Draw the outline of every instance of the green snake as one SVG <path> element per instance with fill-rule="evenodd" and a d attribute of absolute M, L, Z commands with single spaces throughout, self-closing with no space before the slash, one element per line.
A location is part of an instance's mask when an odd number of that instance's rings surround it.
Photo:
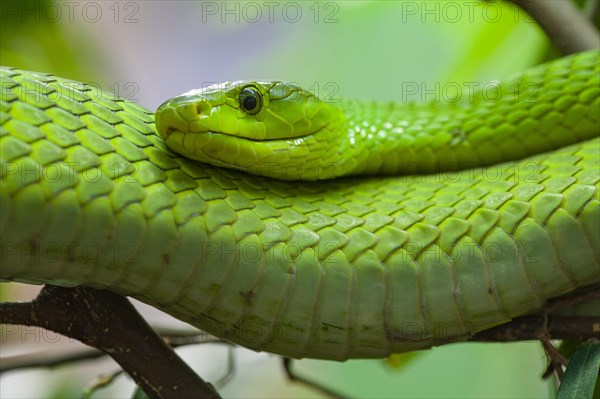
<path fill-rule="evenodd" d="M 40 284 L 101 287 L 141 300 L 214 335 L 250 348 L 297 358 L 307 357 L 327 359 L 372 358 L 468 339 L 473 334 L 542 308 L 548 299 L 600 283 L 600 64 L 597 50 L 555 60 L 494 84 L 495 95 L 479 91 L 463 102 L 412 104 L 353 101 L 325 102 L 295 85 L 281 82 L 235 82 L 191 92 L 162 104 L 156 115 L 146 109 L 91 86 L 46 74 L 1 68 L 1 280 Z"/>

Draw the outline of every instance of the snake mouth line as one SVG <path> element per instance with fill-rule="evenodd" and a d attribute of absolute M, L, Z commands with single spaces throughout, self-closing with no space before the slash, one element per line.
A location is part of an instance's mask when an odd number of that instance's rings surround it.
<path fill-rule="evenodd" d="M 222 132 L 209 131 L 196 132 L 192 130 L 182 131 L 175 128 L 169 128 L 164 139 L 166 141 L 168 137 L 174 134 L 179 134 L 184 137 L 192 135 L 208 145 L 211 141 L 222 142 L 224 146 L 227 141 L 229 142 L 236 141 L 243 146 L 259 145 L 261 144 L 266 145 L 280 143 L 285 143 L 297 140 L 304 140 L 308 137 L 322 130 L 322 128 L 304 135 L 288 138 L 259 139 L 255 139 Z M 287 148 L 273 148 L 272 151 L 277 152 L 287 151 Z M 223 162 L 223 161 L 212 156 L 208 156 L 212 159 Z"/>
<path fill-rule="evenodd" d="M 198 134 L 209 134 L 216 137 L 222 136 L 227 137 L 234 139 L 238 139 L 246 141 L 253 143 L 261 143 L 278 142 L 298 140 L 304 139 L 319 132 L 325 128 L 323 126 L 317 130 L 302 135 L 286 138 L 274 138 L 258 139 L 247 137 L 237 135 L 224 132 L 213 131 L 197 132 L 191 130 L 187 133 Z"/>
<path fill-rule="evenodd" d="M 192 121 L 187 123 L 188 124 L 188 128 L 184 130 L 179 127 L 171 125 L 166 127 L 164 138 L 165 139 L 174 133 L 178 133 L 186 135 L 188 134 L 201 135 L 205 135 L 209 138 L 213 137 L 217 138 L 221 137 L 223 138 L 238 139 L 253 143 L 258 143 L 279 142 L 286 141 L 301 140 L 318 133 L 325 129 L 327 125 L 320 127 L 314 131 L 309 132 L 305 134 L 287 138 L 271 138 L 259 139 L 242 136 L 220 131 L 208 130 L 196 131 L 191 128 Z"/>

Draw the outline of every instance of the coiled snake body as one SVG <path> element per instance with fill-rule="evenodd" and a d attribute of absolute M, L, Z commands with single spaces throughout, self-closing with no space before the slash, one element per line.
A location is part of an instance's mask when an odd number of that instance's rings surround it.
<path fill-rule="evenodd" d="M 1 68 L 1 280 L 101 287 L 142 300 L 215 335 L 251 348 L 290 356 L 335 359 L 374 357 L 467 339 L 470 335 L 541 308 L 549 298 L 600 282 L 600 100 L 598 51 L 563 58 L 532 69 L 497 87 L 535 85 L 534 95 L 526 99 L 488 101 L 477 95 L 471 104 L 408 105 L 353 102 L 326 105 L 294 86 L 276 83 L 237 83 L 190 93 L 161 106 L 156 123 L 171 150 L 156 132 L 152 112 L 93 87 L 49 75 Z M 259 176 L 189 160 L 190 155 L 202 161 L 265 175 Z M 316 182 L 281 180 L 330 178 L 350 174 L 368 174 Z M 417 175 L 373 176 L 403 172 L 421 172 Z M 337 148 L 317 147 L 317 142 L 333 143 Z"/>

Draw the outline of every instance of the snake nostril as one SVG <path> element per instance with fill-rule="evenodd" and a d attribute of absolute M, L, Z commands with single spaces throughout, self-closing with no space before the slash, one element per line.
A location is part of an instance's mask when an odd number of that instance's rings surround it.
<path fill-rule="evenodd" d="M 208 115 L 210 112 L 212 107 L 209 102 L 204 100 L 200 100 L 195 103 L 195 110 L 198 116 L 204 115 Z"/>
<path fill-rule="evenodd" d="M 155 113 L 155 124 L 158 135 L 164 139 L 176 132 L 185 132 L 189 130 L 189 125 L 186 116 L 190 116 L 185 114 L 180 113 L 184 107 L 174 105 L 168 106 L 162 107 Z M 188 111 L 187 114 L 194 113 Z M 187 107 L 187 109 L 194 108 L 192 107 Z"/>

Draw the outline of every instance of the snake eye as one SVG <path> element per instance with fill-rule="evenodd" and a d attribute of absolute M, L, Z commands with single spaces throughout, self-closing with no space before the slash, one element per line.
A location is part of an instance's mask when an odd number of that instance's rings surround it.
<path fill-rule="evenodd" d="M 248 114 L 253 115 L 257 113 L 261 110 L 262 106 L 262 97 L 260 93 L 256 88 L 252 87 L 246 87 L 240 92 L 239 101 L 240 107 Z"/>

